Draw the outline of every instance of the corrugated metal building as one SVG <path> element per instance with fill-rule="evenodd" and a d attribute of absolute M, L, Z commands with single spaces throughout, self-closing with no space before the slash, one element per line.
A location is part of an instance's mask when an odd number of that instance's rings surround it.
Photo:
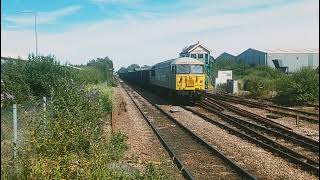
<path fill-rule="evenodd" d="M 272 50 L 268 49 L 254 49 L 250 48 L 237 56 L 237 60 L 244 63 L 252 65 L 266 65 L 271 67 L 280 69 L 287 72 L 293 72 L 298 70 L 302 67 L 308 66 L 316 69 L 319 65 L 319 49 L 276 49 Z"/>
<path fill-rule="evenodd" d="M 226 52 L 225 52 L 220 55 L 215 59 L 216 61 L 225 60 L 235 60 L 236 56 L 233 55 Z"/>

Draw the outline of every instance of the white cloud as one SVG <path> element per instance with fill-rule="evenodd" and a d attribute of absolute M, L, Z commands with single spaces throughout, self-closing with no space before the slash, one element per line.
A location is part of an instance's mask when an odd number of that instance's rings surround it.
<path fill-rule="evenodd" d="M 75 26 L 66 32 L 57 34 L 39 33 L 39 52 L 45 54 L 52 53 L 64 60 L 68 60 L 72 63 L 84 63 L 93 58 L 108 56 L 113 59 L 116 69 L 125 66 L 135 63 L 142 65 L 146 64 L 150 65 L 166 59 L 177 57 L 180 50 L 187 45 L 198 42 L 198 40 L 213 51 L 214 58 L 224 51 L 234 54 L 238 54 L 248 48 L 319 48 L 319 13 L 318 2 L 307 1 L 304 3 L 297 3 L 279 7 L 268 10 L 242 14 L 234 14 L 212 15 L 203 16 L 201 13 L 197 14 L 192 11 L 171 17 L 167 17 L 158 19 L 131 19 L 127 21 L 106 20 L 101 22 Z M 11 31 L 1 32 L 1 53 L 14 52 L 17 54 L 26 54 L 34 50 L 34 37 L 32 31 L 23 31 L 19 32 Z"/>
<path fill-rule="evenodd" d="M 81 6 L 71 6 L 53 11 L 47 12 L 37 12 L 37 23 L 40 24 L 48 24 L 53 23 L 59 19 L 60 18 L 74 13 L 80 10 L 81 8 Z M 17 25 L 23 26 L 24 25 L 33 25 L 34 23 L 33 15 L 29 14 L 31 13 L 25 14 L 27 13 L 22 13 L 19 15 L 8 15 L 4 17 L 4 20 L 9 21 L 7 22 L 13 23 Z"/>

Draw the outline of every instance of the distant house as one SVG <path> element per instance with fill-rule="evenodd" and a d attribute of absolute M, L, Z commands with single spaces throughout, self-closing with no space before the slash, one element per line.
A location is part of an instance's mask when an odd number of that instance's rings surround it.
<path fill-rule="evenodd" d="M 265 65 L 282 70 L 286 72 L 293 72 L 298 70 L 302 67 L 309 66 L 307 67 L 317 68 L 319 65 L 319 49 L 276 49 L 272 50 L 268 49 L 255 49 L 249 48 L 236 57 L 238 61 L 251 65 Z"/>
<path fill-rule="evenodd" d="M 236 58 L 237 57 L 233 55 L 226 52 L 225 52 L 220 55 L 215 59 L 216 61 L 227 60 L 235 60 Z"/>
<path fill-rule="evenodd" d="M 210 61 L 213 61 L 214 59 L 211 55 L 211 50 L 210 50 L 204 46 L 198 41 L 197 43 L 189 46 L 185 47 L 179 55 L 181 57 L 189 57 L 197 59 L 203 61 L 206 65 L 210 64 Z"/>

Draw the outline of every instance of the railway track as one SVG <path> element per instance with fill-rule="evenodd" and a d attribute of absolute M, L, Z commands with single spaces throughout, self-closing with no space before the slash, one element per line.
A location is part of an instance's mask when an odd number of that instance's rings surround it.
<path fill-rule="evenodd" d="M 206 115 L 189 108 L 183 107 L 187 110 L 190 111 L 208 121 L 209 122 L 219 126 L 220 127 L 229 130 L 229 132 L 233 133 L 243 138 L 251 141 L 263 147 L 268 150 L 281 156 L 296 164 L 300 165 L 302 169 L 306 170 L 319 175 L 319 142 L 311 140 L 307 138 L 307 142 L 302 139 L 307 137 L 296 134 L 283 128 L 279 128 L 278 126 L 273 126 L 269 124 L 258 123 L 255 121 L 250 121 L 250 119 L 245 120 L 244 113 L 241 117 L 227 111 L 225 104 L 221 104 L 216 101 L 207 101 L 199 104 L 199 108 L 200 107 L 210 112 L 209 114 Z M 224 119 L 221 121 L 210 118 L 210 113 L 217 114 Z"/>
<path fill-rule="evenodd" d="M 161 109 L 158 105 L 154 104 L 143 96 L 129 87 L 125 84 L 122 85 L 129 96 L 153 130 L 177 165 L 186 179 L 256 179 L 256 178 L 240 167 L 218 150 L 206 142 L 180 123 L 167 113 Z"/>
<path fill-rule="evenodd" d="M 319 142 L 291 131 L 291 128 L 289 128 L 273 121 L 269 119 L 250 112 L 237 107 L 219 100 L 216 100 L 210 97 L 208 97 L 208 99 L 216 103 L 214 104 L 209 104 L 211 103 L 207 104 L 212 107 L 216 104 L 220 106 L 224 107 L 224 110 L 228 110 L 238 114 L 243 117 L 245 117 L 249 118 L 249 121 L 258 125 L 263 126 L 269 130 L 268 134 L 269 133 L 271 133 L 279 137 L 281 137 L 289 140 L 293 142 L 293 143 L 297 143 L 314 151 L 317 152 L 319 151 Z"/>
<path fill-rule="evenodd" d="M 297 118 L 297 116 L 301 119 L 302 119 L 311 123 L 319 123 L 319 114 L 317 113 L 309 112 L 290 108 L 272 104 L 259 102 L 253 101 L 243 98 L 231 95 L 220 95 L 216 94 L 206 93 L 206 96 L 208 96 L 216 98 L 222 100 L 245 105 L 251 107 L 257 108 L 264 109 L 272 113 Z"/>

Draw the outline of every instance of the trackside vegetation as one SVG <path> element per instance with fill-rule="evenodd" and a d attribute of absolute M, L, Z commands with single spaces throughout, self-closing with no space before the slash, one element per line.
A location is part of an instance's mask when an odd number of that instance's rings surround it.
<path fill-rule="evenodd" d="M 17 149 L 17 156 L 13 159 L 12 145 L 4 142 L 11 142 L 11 135 L 7 135 L 11 119 L 1 118 L 2 123 L 1 128 L 1 146 L 1 179 L 166 179 L 170 178 L 161 169 L 147 164 L 145 172 L 131 171 L 120 168 L 114 168 L 114 164 L 118 164 L 127 148 L 127 137 L 121 133 L 107 134 L 104 130 L 104 125 L 110 121 L 110 114 L 112 110 L 112 85 L 116 85 L 113 79 L 113 64 L 109 58 L 100 58 L 91 61 L 86 65 L 81 66 L 80 69 L 61 64 L 54 56 L 43 56 L 37 57 L 30 55 L 27 61 L 8 61 L 3 64 L 1 78 L 3 82 L 1 86 L 1 109 L 9 108 L 12 103 L 17 103 L 21 107 L 32 107 L 32 111 L 28 108 L 22 110 L 23 125 L 22 140 Z M 45 112 L 42 108 L 42 104 L 34 105 L 44 96 L 48 97 L 48 102 Z"/>
<path fill-rule="evenodd" d="M 318 67 L 316 70 L 306 67 L 302 68 L 298 71 L 290 74 L 286 74 L 267 66 L 255 66 L 255 67 L 240 63 L 235 60 L 220 60 L 214 62 L 213 67 L 214 67 L 213 71 L 214 79 L 217 75 L 218 70 L 233 70 L 233 79 L 241 81 L 243 90 L 249 91 L 251 96 L 255 98 L 266 99 L 270 99 L 279 104 L 288 105 L 303 105 L 307 103 L 319 102 L 319 72 Z"/>

